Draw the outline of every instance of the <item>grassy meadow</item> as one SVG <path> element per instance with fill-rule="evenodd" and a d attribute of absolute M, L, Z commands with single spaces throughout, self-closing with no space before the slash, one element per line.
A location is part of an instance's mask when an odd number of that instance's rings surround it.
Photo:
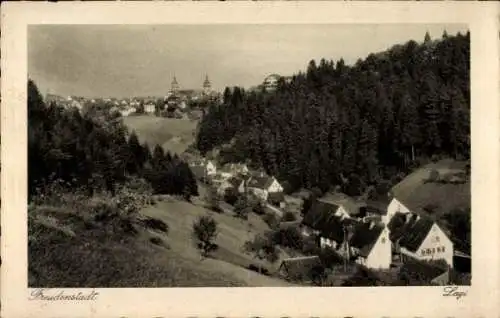
<path fill-rule="evenodd" d="M 131 132 L 133 129 L 136 133 L 141 143 L 147 142 L 151 148 L 152 147 L 157 144 L 161 145 L 164 149 L 177 154 L 183 153 L 194 140 L 194 133 L 197 125 L 197 121 L 177 119 L 160 117 L 148 115 L 139 115 L 137 116 L 132 116 L 124 117 L 124 122 Z"/>

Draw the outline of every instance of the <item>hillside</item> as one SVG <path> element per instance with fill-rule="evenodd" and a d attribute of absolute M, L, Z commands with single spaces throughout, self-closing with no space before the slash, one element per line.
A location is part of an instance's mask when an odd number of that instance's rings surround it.
<path fill-rule="evenodd" d="M 444 33 L 441 39 L 431 42 L 429 35 L 422 34 L 423 42 L 411 41 L 394 46 L 381 54 L 371 54 L 349 66 L 341 57 L 336 61 L 324 59 L 310 61 L 305 72 L 297 72 L 289 82 L 281 81 L 274 90 L 250 91 L 237 87 L 225 89 L 223 105 L 212 106 L 200 124 L 196 145 L 202 154 L 233 140 L 233 145 L 222 153 L 224 161 L 251 161 L 282 181 L 286 181 L 292 190 L 318 188 L 324 192 L 337 185 L 342 185 L 342 191 L 351 196 L 361 195 L 367 186 L 390 180 L 396 175 L 409 173 L 417 162 L 439 156 L 466 159 L 470 157 L 470 34 L 459 34 L 452 36 Z"/>
<path fill-rule="evenodd" d="M 247 222 L 228 214 L 218 214 L 210 212 L 203 207 L 203 202 L 198 198 L 194 198 L 195 205 L 169 196 L 155 197 L 153 205 L 146 205 L 136 217 L 128 218 L 122 214 L 110 216 L 104 214 L 102 220 L 94 215 L 106 206 L 111 207 L 113 200 L 102 197 L 96 197 L 84 202 L 77 195 L 63 195 L 65 203 L 30 205 L 29 222 L 29 287 L 177 287 L 286 286 L 293 286 L 286 281 L 257 273 L 247 269 L 252 264 L 258 264 L 274 271 L 279 262 L 273 265 L 255 260 L 249 255 L 242 253 L 243 242 L 270 228 L 256 215 L 250 215 Z M 210 257 L 202 259 L 193 239 L 192 225 L 198 217 L 209 214 L 217 221 L 219 232 L 215 242 L 219 247 Z M 164 231 L 158 223 L 167 225 L 168 229 Z M 112 213 L 107 208 L 105 214 Z"/>
<path fill-rule="evenodd" d="M 392 194 L 411 209 L 417 211 L 424 211 L 436 218 L 438 218 L 449 212 L 455 211 L 470 212 L 471 202 L 471 189 L 470 178 L 468 178 L 462 183 L 440 182 L 429 182 L 428 180 L 432 171 L 436 171 L 441 179 L 447 175 L 451 175 L 465 173 L 466 162 L 451 160 L 442 160 L 438 162 L 426 165 L 416 170 L 407 176 L 400 182 L 391 189 Z"/>
<path fill-rule="evenodd" d="M 193 143 L 194 139 L 194 133 L 197 125 L 197 121 L 185 120 L 145 115 L 138 116 L 132 116 L 124 117 L 124 122 L 130 131 L 135 131 L 141 143 L 147 142 L 151 149 L 157 144 L 161 145 L 164 150 L 179 154 L 185 151 L 189 145 Z"/>

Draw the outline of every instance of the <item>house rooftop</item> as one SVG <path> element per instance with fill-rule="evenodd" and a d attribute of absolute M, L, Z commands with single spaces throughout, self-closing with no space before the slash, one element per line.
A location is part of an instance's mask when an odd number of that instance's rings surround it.
<path fill-rule="evenodd" d="M 319 199 L 323 202 L 332 204 L 338 206 L 342 206 L 351 217 L 360 213 L 360 208 L 362 204 L 353 198 L 343 193 L 328 193 Z"/>
<path fill-rule="evenodd" d="M 274 178 L 269 176 L 251 176 L 248 182 L 248 186 L 250 187 L 262 189 L 266 189 L 270 187 L 274 180 Z"/>
<path fill-rule="evenodd" d="M 390 238 L 392 242 L 398 242 L 400 246 L 405 248 L 412 252 L 416 252 L 423 242 L 434 224 L 433 220 L 427 217 L 422 217 L 415 214 L 410 214 L 396 213 L 391 219 L 388 225 L 390 232 Z"/>
<path fill-rule="evenodd" d="M 281 264 L 280 267 L 284 272 L 287 277 L 291 279 L 299 279 L 304 277 L 308 275 L 311 270 L 316 266 L 320 266 L 321 264 L 320 258 L 317 256 L 304 256 L 306 257 L 301 257 L 284 259 Z"/>

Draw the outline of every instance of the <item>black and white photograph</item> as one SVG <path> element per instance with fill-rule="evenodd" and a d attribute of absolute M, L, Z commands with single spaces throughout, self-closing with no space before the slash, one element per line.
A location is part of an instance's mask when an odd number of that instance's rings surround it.
<path fill-rule="evenodd" d="M 31 25 L 28 30 L 28 165 L 29 287 L 177 287 L 402 286 L 471 285 L 470 88 L 470 34 L 467 26 L 418 24 L 382 25 L 142 25 Z"/>
<path fill-rule="evenodd" d="M 487 3 L 395 3 L 349 4 L 286 2 L 186 3 L 56 4 L 2 5 L 1 228 L 1 311 L 5 317 L 105 316 L 188 317 L 319 317 L 488 316 L 498 310 L 499 221 L 500 139 L 498 20 Z"/>

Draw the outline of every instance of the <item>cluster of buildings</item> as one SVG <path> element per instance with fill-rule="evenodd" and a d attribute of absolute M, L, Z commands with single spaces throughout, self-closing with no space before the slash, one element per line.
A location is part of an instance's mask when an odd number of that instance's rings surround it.
<path fill-rule="evenodd" d="M 409 191 L 391 191 L 389 196 L 384 200 L 373 201 L 362 199 L 355 199 L 341 193 L 329 194 L 314 201 L 311 208 L 305 215 L 300 226 L 302 234 L 307 237 L 316 237 L 320 247 L 331 249 L 343 258 L 371 269 L 388 269 L 404 265 L 410 260 L 425 261 L 443 261 L 451 268 L 455 268 L 458 263 L 462 269 L 470 266 L 470 256 L 458 249 L 449 231 L 440 226 L 425 210 L 418 206 L 414 197 L 419 195 L 419 189 Z"/>
<path fill-rule="evenodd" d="M 315 238 L 319 247 L 331 250 L 346 261 L 361 265 L 371 269 L 384 270 L 414 264 L 409 260 L 426 261 L 435 261 L 440 260 L 448 265 L 448 268 L 453 268 L 457 257 L 466 257 L 470 263 L 470 256 L 456 249 L 450 235 L 439 224 L 420 209 L 412 204 L 412 200 L 403 195 L 392 194 L 384 200 L 372 201 L 360 198 L 354 198 L 342 193 L 329 193 L 313 202 L 311 208 L 298 223 L 301 234 L 305 237 Z M 216 187 L 219 195 L 223 195 L 230 189 L 239 193 L 251 194 L 265 202 L 283 215 L 282 209 L 286 208 L 283 187 L 277 179 L 262 172 L 252 171 L 243 163 L 229 163 L 220 167 L 212 160 L 198 159 L 190 163 L 191 169 L 198 179 L 206 181 Z M 443 271 L 426 264 L 426 271 L 435 273 L 439 272 L 439 277 L 445 277 Z"/>
<path fill-rule="evenodd" d="M 141 113 L 152 115 L 157 115 L 176 118 L 181 118 L 188 117 L 186 113 L 189 109 L 189 103 L 206 100 L 216 100 L 220 99 L 220 94 L 212 89 L 212 85 L 207 75 L 200 89 L 182 89 L 175 75 L 171 83 L 171 88 L 164 97 L 147 97 L 121 98 L 89 98 L 73 96 L 63 97 L 53 94 L 47 93 L 45 100 L 47 104 L 53 102 L 66 108 L 71 108 L 75 107 L 82 111 L 86 105 L 90 106 L 95 105 L 106 105 L 110 112 L 118 112 L 124 117 L 137 113 L 141 108 Z"/>
<path fill-rule="evenodd" d="M 284 208 L 284 198 L 283 187 L 275 177 L 269 175 L 262 171 L 251 171 L 245 163 L 228 163 L 219 167 L 214 161 L 206 159 L 197 159 L 190 163 L 191 169 L 197 178 L 211 185 L 216 188 L 219 195 L 224 196 L 230 189 L 241 194 L 246 193 L 272 205 L 276 206 L 277 213 L 283 213 L 277 207 Z"/>
<path fill-rule="evenodd" d="M 261 84 L 257 86 L 252 88 L 251 90 L 255 90 L 260 91 L 264 89 L 267 91 L 275 91 L 278 86 L 279 81 L 282 80 L 287 84 L 291 83 L 293 77 L 289 76 L 283 76 L 274 73 L 267 76 L 266 76 Z"/>

